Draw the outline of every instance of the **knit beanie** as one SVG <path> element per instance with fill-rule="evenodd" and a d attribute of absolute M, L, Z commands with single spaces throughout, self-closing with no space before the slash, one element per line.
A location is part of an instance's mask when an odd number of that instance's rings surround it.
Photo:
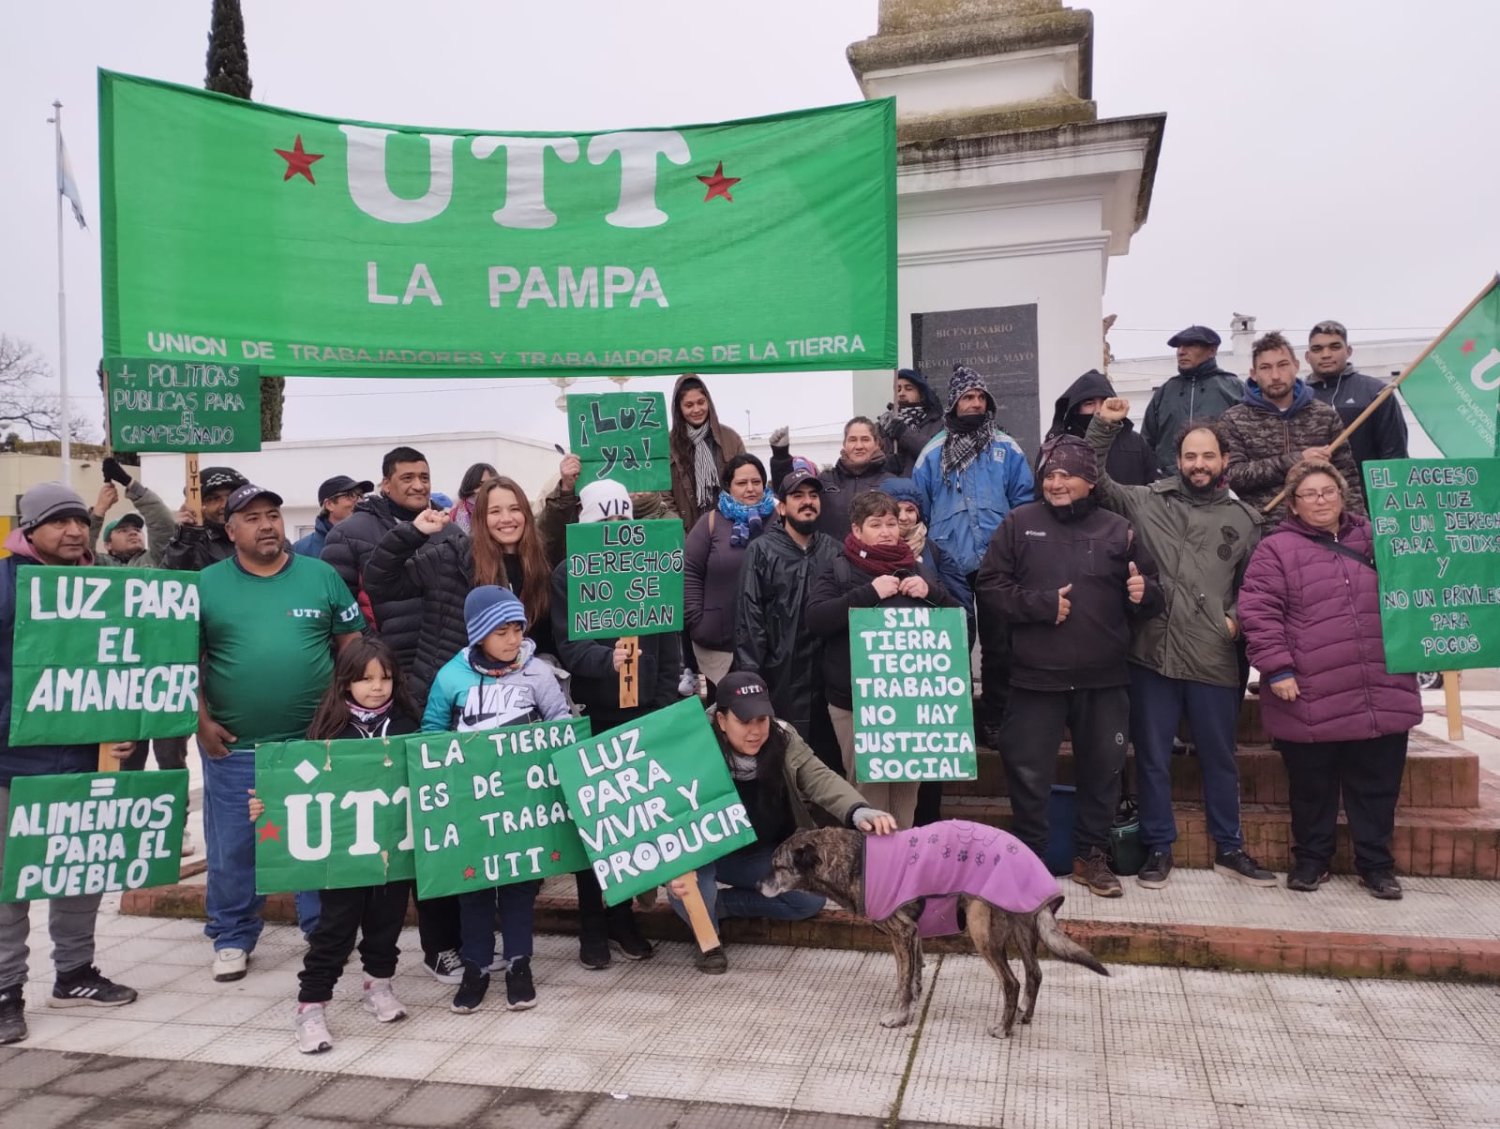
<path fill-rule="evenodd" d="M 81 497 L 69 487 L 59 482 L 42 482 L 30 488 L 21 495 L 18 506 L 19 528 L 26 533 L 49 521 L 66 517 L 78 517 L 88 521 L 89 510 Z"/>
<path fill-rule="evenodd" d="M 606 479 L 590 483 L 581 490 L 579 495 L 581 506 L 579 523 L 589 523 L 603 521 L 618 517 L 629 519 L 633 518 L 633 507 L 629 493 L 624 486 L 614 481 Z"/>
<path fill-rule="evenodd" d="M 922 494 L 917 488 L 915 483 L 911 478 L 891 477 L 880 482 L 876 488 L 899 503 L 904 502 L 915 505 L 919 514 L 919 520 L 925 522 L 927 518 L 926 507 Z"/>
<path fill-rule="evenodd" d="M 468 641 L 470 645 L 478 645 L 481 641 L 500 627 L 509 623 L 520 623 L 525 628 L 527 621 L 524 606 L 511 590 L 493 585 L 486 585 L 473 588 L 465 599 L 464 612 Z"/>
<path fill-rule="evenodd" d="M 997 412 L 997 406 L 987 387 L 985 379 L 974 370 L 962 365 L 955 365 L 948 392 L 947 411 L 951 413 L 955 412 L 959 400 L 966 392 L 976 389 L 984 393 L 988 404 L 988 410 L 992 413 Z"/>
<path fill-rule="evenodd" d="M 1063 434 L 1043 444 L 1038 470 L 1038 477 L 1043 479 L 1050 470 L 1061 470 L 1083 479 L 1091 485 L 1097 484 L 1099 476 L 1097 457 L 1091 445 L 1085 440 L 1069 434 Z"/>

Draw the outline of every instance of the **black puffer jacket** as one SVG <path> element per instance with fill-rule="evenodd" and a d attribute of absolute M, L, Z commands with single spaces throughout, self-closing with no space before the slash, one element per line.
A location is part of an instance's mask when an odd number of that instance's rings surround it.
<path fill-rule="evenodd" d="M 365 589 L 374 605 L 388 607 L 415 599 L 420 607 L 420 620 L 412 659 L 404 666 L 415 705 L 420 713 L 425 706 L 433 679 L 444 664 L 468 645 L 463 609 L 473 574 L 472 544 L 468 536 L 450 525 L 431 538 L 405 520 L 389 530 L 369 556 L 363 571 Z"/>
<path fill-rule="evenodd" d="M 852 567 L 845 552 L 840 552 L 831 565 L 814 579 L 808 597 L 806 613 L 808 631 L 823 640 L 821 666 L 826 700 L 829 704 L 847 710 L 853 710 L 851 676 L 849 613 L 851 608 L 962 607 L 950 594 L 934 570 L 919 563 L 917 572 L 928 584 L 929 596 L 922 600 L 900 595 L 881 600 L 873 587 L 873 577 Z"/>
<path fill-rule="evenodd" d="M 805 739 L 809 736 L 813 707 L 823 701 L 820 669 L 821 641 L 805 624 L 806 598 L 815 577 L 827 569 L 841 552 L 840 543 L 818 532 L 805 551 L 782 526 L 777 525 L 750 543 L 741 577 L 735 624 L 735 655 L 733 669 L 759 673 L 768 685 L 777 717 L 792 724 Z"/>
<path fill-rule="evenodd" d="M 1346 441 L 1355 462 L 1360 468 L 1368 460 L 1403 459 L 1408 457 L 1408 430 L 1397 396 L 1392 394 Z M 1386 386 L 1384 381 L 1356 370 L 1352 364 L 1346 364 L 1340 375 L 1320 381 L 1315 377 L 1308 377 L 1308 386 L 1316 397 L 1336 410 L 1345 426 L 1353 422 Z M 1357 486 L 1363 494 L 1364 486 L 1361 473 Z"/>
<path fill-rule="evenodd" d="M 1127 657 L 1135 623 L 1160 615 L 1165 605 L 1156 565 L 1125 518 L 1100 507 L 1092 495 L 1062 514 L 1040 501 L 1013 509 L 992 539 L 979 570 L 976 587 L 983 643 L 985 623 L 1009 625 L 1012 654 L 1011 680 L 1014 685 L 1044 691 L 1122 686 L 1128 683 Z M 1130 603 L 1126 587 L 1131 562 L 1146 579 L 1146 593 L 1140 605 Z M 1070 614 L 1058 625 L 1059 589 L 1069 585 Z"/>
<path fill-rule="evenodd" d="M 887 466 L 887 460 L 883 453 L 878 453 L 870 462 L 857 470 L 847 467 L 841 456 L 832 466 L 821 471 L 818 477 L 823 487 L 821 495 L 821 510 L 818 520 L 818 529 L 831 537 L 841 545 L 851 528 L 850 511 L 854 499 L 858 494 L 875 489 L 885 480 L 893 476 Z"/>
<path fill-rule="evenodd" d="M 162 553 L 160 567 L 186 571 L 199 571 L 234 555 L 234 549 L 222 524 L 203 526 L 179 524 L 175 534 Z"/>
<path fill-rule="evenodd" d="M 1092 369 L 1078 378 L 1057 400 L 1052 424 L 1045 437 L 1047 441 L 1066 433 L 1085 439 L 1092 415 L 1079 414 L 1076 410 L 1079 404 L 1092 399 L 1109 399 L 1118 395 L 1106 375 Z M 1127 417 L 1108 454 L 1107 471 L 1116 482 L 1125 485 L 1148 485 L 1159 477 L 1156 454 L 1136 431 Z M 1033 461 L 1033 468 L 1038 469 L 1040 457 L 1040 451 Z"/>
<path fill-rule="evenodd" d="M 362 498 L 350 517 L 330 530 L 320 558 L 333 567 L 358 601 L 367 621 L 393 650 L 403 671 L 411 672 L 420 635 L 423 610 L 420 594 L 386 600 L 373 600 L 365 586 L 363 575 L 369 559 L 384 536 L 401 522 L 411 522 L 419 513 L 399 506 L 382 493 Z"/>

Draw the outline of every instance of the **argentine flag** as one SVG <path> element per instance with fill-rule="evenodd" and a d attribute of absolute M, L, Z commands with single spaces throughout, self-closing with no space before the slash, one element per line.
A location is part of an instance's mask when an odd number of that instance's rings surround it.
<path fill-rule="evenodd" d="M 87 226 L 78 189 L 74 178 L 65 144 L 59 131 L 57 138 L 57 185 L 59 193 L 69 201 L 74 216 L 80 228 L 86 230 Z"/>

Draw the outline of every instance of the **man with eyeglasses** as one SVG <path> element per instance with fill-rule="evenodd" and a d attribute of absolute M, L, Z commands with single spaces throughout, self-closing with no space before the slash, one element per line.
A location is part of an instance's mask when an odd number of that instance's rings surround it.
<path fill-rule="evenodd" d="M 296 554 L 313 557 L 320 557 L 329 532 L 352 514 L 357 503 L 374 489 L 372 480 L 358 481 L 346 475 L 338 475 L 324 481 L 319 487 L 317 493 L 320 509 L 313 530 L 294 543 L 292 547 Z"/>
<path fill-rule="evenodd" d="M 1267 504 L 1281 492 L 1288 470 L 1305 459 L 1330 462 L 1351 482 L 1357 479 L 1359 473 L 1347 443 L 1331 451 L 1329 447 L 1344 427 L 1338 412 L 1317 398 L 1297 374 L 1300 366 L 1290 342 L 1275 330 L 1257 339 L 1252 346 L 1252 371 L 1242 402 L 1226 410 L 1220 418 L 1226 445 L 1228 484 L 1239 498 L 1263 513 Z M 1287 514 L 1285 499 L 1266 515 L 1268 527 L 1275 527 Z M 1364 514 L 1363 497 L 1356 495 L 1350 499 L 1351 511 Z"/>
<path fill-rule="evenodd" d="M 1345 426 L 1353 422 L 1386 386 L 1384 381 L 1357 371 L 1350 359 L 1353 353 L 1345 326 L 1338 321 L 1324 320 L 1312 328 L 1305 358 L 1312 371 L 1306 383 L 1316 397 L 1336 410 Z M 1391 395 L 1349 437 L 1347 444 L 1361 475 L 1350 483 L 1357 484 L 1360 496 L 1364 497 L 1363 464 L 1370 460 L 1408 458 L 1408 430 L 1397 396 Z"/>

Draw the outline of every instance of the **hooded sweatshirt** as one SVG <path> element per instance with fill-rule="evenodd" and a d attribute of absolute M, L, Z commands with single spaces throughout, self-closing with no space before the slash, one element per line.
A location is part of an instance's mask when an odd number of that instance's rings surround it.
<path fill-rule="evenodd" d="M 720 423 L 712 397 L 701 377 L 693 374 L 683 374 L 675 383 L 671 401 L 670 460 L 673 502 L 687 532 L 691 531 L 700 517 L 717 503 L 717 487 L 712 501 L 700 503 L 696 484 L 694 443 L 688 432 L 691 426 L 681 413 L 679 406 L 684 392 L 692 388 L 701 388 L 708 398 L 709 408 L 707 422 L 716 452 L 717 471 L 721 472 L 732 458 L 745 452 L 744 443 L 736 431 Z"/>
<path fill-rule="evenodd" d="M 1144 440 L 1155 452 L 1161 474 L 1176 473 L 1178 432 L 1189 420 L 1216 420 L 1226 410 L 1242 400 L 1244 385 L 1237 376 L 1219 367 L 1216 359 L 1211 357 L 1197 366 L 1178 373 L 1154 391 L 1143 420 L 1142 433 Z"/>
<path fill-rule="evenodd" d="M 1065 434 L 1085 438 L 1092 415 L 1077 412 L 1078 405 L 1088 400 L 1114 398 L 1117 394 L 1107 376 L 1094 369 L 1081 376 L 1057 399 L 1053 421 L 1043 441 Z M 1109 453 L 1106 469 L 1112 479 L 1123 485 L 1146 485 L 1160 477 L 1155 452 L 1136 431 L 1128 418 Z M 1033 462 L 1034 469 L 1039 465 L 1040 455 L 1039 451 Z"/>
<path fill-rule="evenodd" d="M 569 706 L 558 684 L 558 676 L 550 665 L 535 657 L 535 643 L 525 638 L 515 662 L 502 668 L 476 647 L 465 647 L 442 668 L 434 679 L 422 720 L 422 732 L 486 730 L 540 720 L 553 720 L 570 716 Z"/>
<path fill-rule="evenodd" d="M 881 417 L 880 435 L 886 470 L 897 477 L 909 477 L 924 446 L 943 425 L 943 409 L 925 375 L 914 369 L 901 369 L 896 376 L 915 384 L 920 391 L 924 417 L 921 423 L 908 424 L 899 415 L 894 401 L 888 405 L 887 414 Z"/>

